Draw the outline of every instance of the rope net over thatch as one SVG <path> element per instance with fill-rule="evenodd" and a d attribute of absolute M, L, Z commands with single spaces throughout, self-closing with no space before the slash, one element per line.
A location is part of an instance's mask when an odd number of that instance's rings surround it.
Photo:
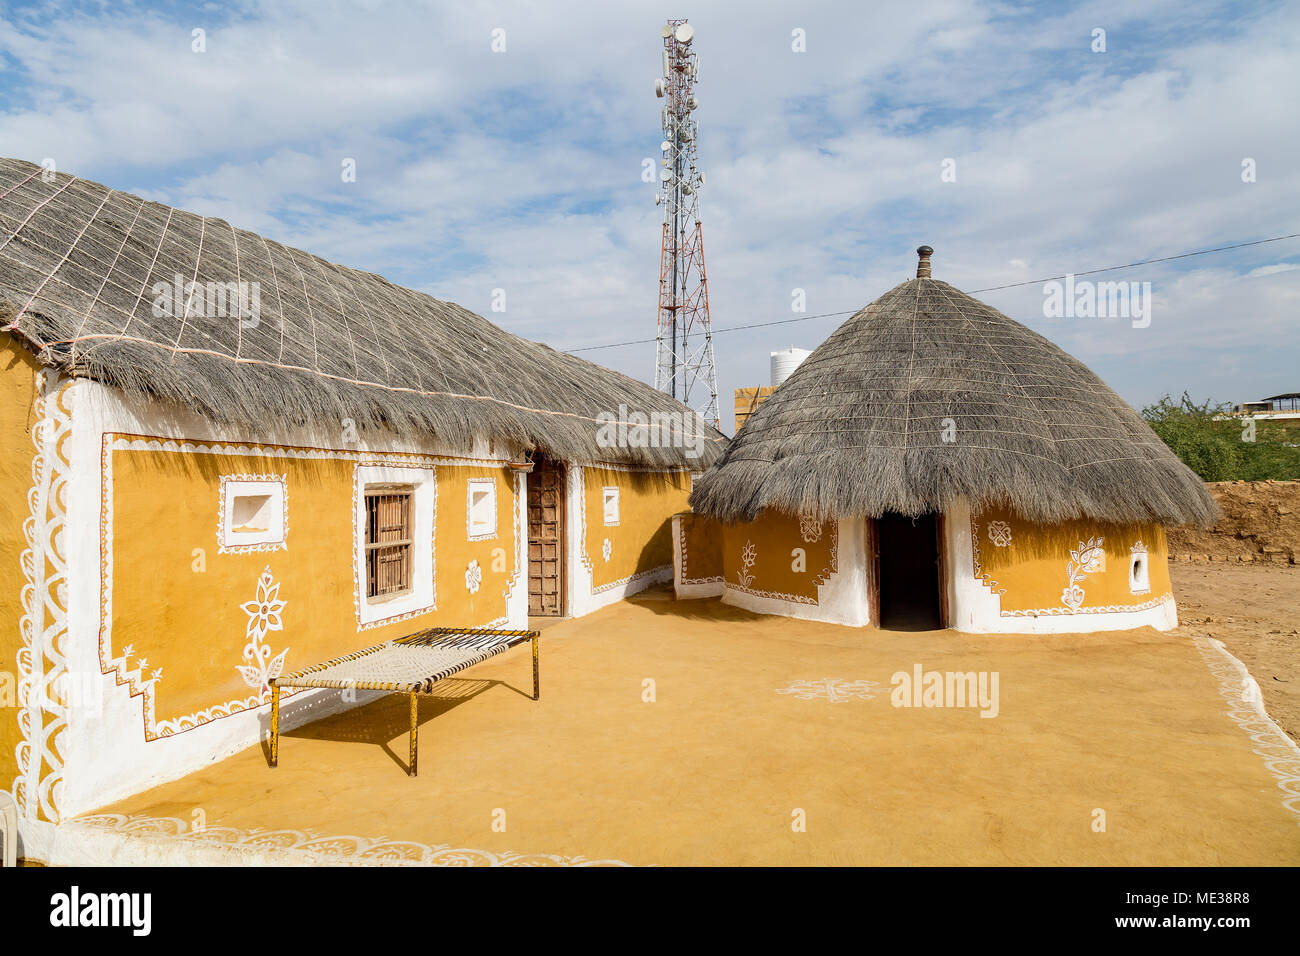
<path fill-rule="evenodd" d="M 350 419 L 357 426 L 426 433 L 456 447 L 468 447 L 475 437 L 487 437 L 571 460 L 624 462 L 655 468 L 701 467 L 715 459 L 725 439 L 670 397 L 637 380 L 511 334 L 457 305 L 392 284 L 379 276 L 334 264 L 214 219 L 185 212 L 15 159 L 0 159 L 0 330 L 10 331 L 45 363 L 67 373 L 188 406 L 211 420 L 258 428 L 285 424 L 333 428 Z M 632 426 L 614 448 L 601 438 L 602 415 L 617 418 L 622 408 Z M 672 435 L 683 419 L 694 433 Z M 637 431 L 642 415 L 658 427 Z"/>
<path fill-rule="evenodd" d="M 1201 480 L 1161 441 L 1135 411 L 1081 363 L 1042 336 L 944 282 L 928 278 L 928 261 L 923 261 L 925 277 L 904 282 L 858 312 L 817 348 L 745 424 L 717 464 L 696 482 L 691 501 L 694 510 L 728 521 L 749 520 L 765 509 L 831 518 L 945 511 L 963 497 L 975 508 L 1005 504 L 1031 520 L 1049 523 L 1084 517 L 1100 520 L 1151 520 L 1170 525 L 1211 522 L 1217 511 Z"/>

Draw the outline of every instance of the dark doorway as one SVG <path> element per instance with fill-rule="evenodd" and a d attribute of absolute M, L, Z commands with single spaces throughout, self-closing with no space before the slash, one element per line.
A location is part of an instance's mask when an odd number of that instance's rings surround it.
<path fill-rule="evenodd" d="M 528 588 L 530 616 L 562 616 L 564 612 L 565 571 L 564 566 L 565 538 L 565 471 L 562 463 L 545 456 L 537 456 L 532 472 L 527 477 L 528 549 Z"/>
<path fill-rule="evenodd" d="M 896 630 L 931 630 L 943 627 L 939 542 L 939 527 L 936 515 L 931 513 L 914 518 L 894 513 L 886 513 L 877 520 L 879 603 L 879 627 Z"/>

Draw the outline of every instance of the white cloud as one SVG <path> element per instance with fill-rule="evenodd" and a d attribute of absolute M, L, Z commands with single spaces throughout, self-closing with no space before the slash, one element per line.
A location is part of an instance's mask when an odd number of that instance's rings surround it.
<path fill-rule="evenodd" d="M 0 152 L 38 160 L 231 222 L 459 302 L 518 332 L 562 348 L 654 336 L 660 222 L 639 162 L 657 154 L 658 5 L 585 2 L 555 9 L 514 5 L 319 4 L 302 1 L 181 17 L 137 10 L 0 23 L 1 83 L 13 86 L 0 115 Z M 1296 169 L 1299 11 L 1283 6 L 1253 17 L 1219 4 L 1163 2 L 1138 12 L 1121 0 L 1087 3 L 1060 13 L 947 0 L 915 7 L 816 3 L 784 10 L 737 2 L 711 4 L 694 18 L 701 57 L 701 158 L 710 180 L 702 198 L 713 320 L 721 327 L 790 318 L 790 289 L 806 289 L 809 313 L 856 309 L 913 273 L 917 244 L 935 246 L 935 276 L 970 290 L 1295 231 L 1300 172 Z M 1047 322 L 1037 285 L 980 296 L 1073 351 L 1136 405 L 1185 388 L 1227 400 L 1295 389 L 1296 348 L 1282 330 L 1295 311 L 1300 242 L 1127 270 L 1112 277 L 1154 282 L 1159 306 L 1150 330 Z M 838 320 L 821 319 L 716 338 L 724 424 L 733 387 L 764 382 L 772 348 L 816 345 Z M 651 345 L 582 354 L 646 379 L 654 367 Z M 207 28 L 208 53 L 189 52 L 192 28 Z M 508 290 L 508 312 L 488 312 L 492 288 Z M 1107 29 L 1108 53 L 1090 52 L 1091 29 Z M 357 183 L 340 181 L 342 158 L 357 159 Z M 940 182 L 940 161 L 957 160 L 957 182 Z M 507 53 L 490 52 L 493 28 L 506 29 Z M 791 52 L 790 31 L 805 29 L 808 53 Z M 1241 161 L 1255 159 L 1259 181 L 1241 182 Z"/>

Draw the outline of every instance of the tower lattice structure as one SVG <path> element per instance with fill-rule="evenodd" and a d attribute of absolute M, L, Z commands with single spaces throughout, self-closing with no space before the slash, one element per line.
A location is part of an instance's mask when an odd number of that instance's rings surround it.
<path fill-rule="evenodd" d="M 698 56 L 693 47 L 694 30 L 685 19 L 668 21 L 663 29 L 662 76 L 656 80 L 656 94 L 663 99 L 660 187 L 656 200 L 664 209 L 657 319 L 655 387 L 688 405 L 714 427 L 720 427 L 716 372 L 709 309 L 699 198 L 705 179 L 697 164 L 698 128 L 694 113 L 698 105 L 694 90 L 698 75 Z"/>

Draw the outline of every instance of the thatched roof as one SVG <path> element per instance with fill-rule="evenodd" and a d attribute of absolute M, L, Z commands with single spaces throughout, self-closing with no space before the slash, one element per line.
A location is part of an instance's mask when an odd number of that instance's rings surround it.
<path fill-rule="evenodd" d="M 270 423 L 336 427 L 341 422 L 432 434 L 456 447 L 484 435 L 572 460 L 699 468 L 715 459 L 725 439 L 706 425 L 702 460 L 673 447 L 599 447 L 597 415 L 618 415 L 620 405 L 647 415 L 685 412 L 685 407 L 640 381 L 508 333 L 456 304 L 391 284 L 380 276 L 344 267 L 210 218 L 188 213 L 62 173 L 45 177 L 42 168 L 16 159 L 0 159 L 0 329 L 12 332 L 45 363 L 68 373 L 184 404 L 215 421 L 254 426 Z M 252 283 L 243 318 L 233 305 L 184 289 L 171 313 L 157 307 L 155 283 L 174 284 L 179 276 L 186 283 Z M 258 290 L 255 322 L 251 316 L 253 288 Z"/>
<path fill-rule="evenodd" d="M 1153 520 L 1170 525 L 1210 522 L 1217 511 L 1201 480 L 1156 436 L 1140 416 L 1085 366 L 1044 337 L 946 283 L 928 277 L 928 255 L 923 277 L 903 282 L 854 315 L 816 349 L 744 425 L 718 463 L 695 483 L 692 508 L 728 521 L 750 519 L 763 509 L 836 517 L 941 511 L 963 497 L 975 506 L 1005 504 L 1034 521 L 1053 522 L 1082 517 L 1104 520 Z"/>

